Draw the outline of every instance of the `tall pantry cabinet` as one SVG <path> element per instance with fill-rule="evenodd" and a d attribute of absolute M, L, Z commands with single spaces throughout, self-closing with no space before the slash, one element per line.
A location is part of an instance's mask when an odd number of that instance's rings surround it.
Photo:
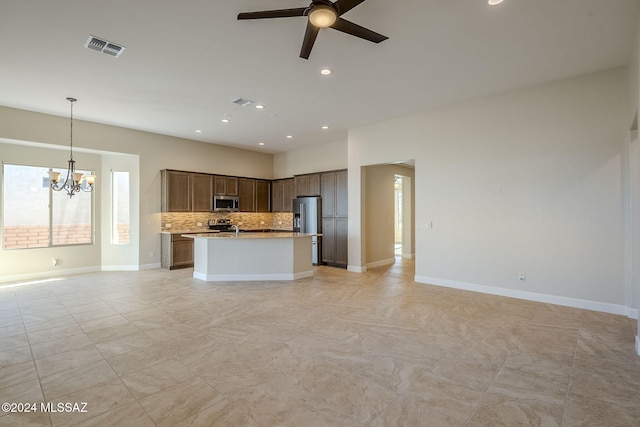
<path fill-rule="evenodd" d="M 320 184 L 322 200 L 323 253 L 322 260 L 328 265 L 346 268 L 348 264 L 348 191 L 347 170 L 338 170 L 340 171 L 325 172 L 320 175 Z"/>

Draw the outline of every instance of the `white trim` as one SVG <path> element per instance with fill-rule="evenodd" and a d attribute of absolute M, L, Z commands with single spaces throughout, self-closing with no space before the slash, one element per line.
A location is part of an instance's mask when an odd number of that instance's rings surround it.
<path fill-rule="evenodd" d="M 28 280 L 54 277 L 61 276 L 98 272 L 100 271 L 100 266 L 93 266 L 87 267 L 69 269 L 51 270 L 41 272 L 12 275 L 0 276 L 0 283 L 5 282 L 10 282 Z"/>
<path fill-rule="evenodd" d="M 367 263 L 366 267 L 368 268 L 372 268 L 384 266 L 394 264 L 395 262 L 395 258 L 391 258 L 387 259 L 381 260 L 375 262 L 369 263 Z"/>
<path fill-rule="evenodd" d="M 313 270 L 289 274 L 208 274 L 210 275 L 194 271 L 193 277 L 200 280 L 209 281 L 266 281 L 289 280 L 294 280 L 313 276 Z"/>
<path fill-rule="evenodd" d="M 638 336 L 635 337 L 635 342 L 636 352 L 639 356 L 640 354 L 640 337 Z"/>
<path fill-rule="evenodd" d="M 413 253 L 403 253 L 402 256 L 403 259 L 413 259 L 415 258 L 415 254 Z"/>
<path fill-rule="evenodd" d="M 367 267 L 365 266 L 360 266 L 348 265 L 347 267 L 347 271 L 358 273 L 363 273 L 367 271 Z"/>
<path fill-rule="evenodd" d="M 637 319 L 638 314 L 637 310 L 622 305 L 606 303 L 595 301 L 537 293 L 510 289 L 476 284 L 422 276 L 415 276 L 414 280 L 419 283 L 483 293 L 532 301 L 584 309 L 632 317 L 634 314 Z"/>
<path fill-rule="evenodd" d="M 152 264 L 142 264 L 138 266 L 139 271 L 146 270 L 157 269 L 161 268 L 161 263 L 156 263 Z"/>
<path fill-rule="evenodd" d="M 139 271 L 139 266 L 137 265 L 103 265 L 101 269 L 103 271 Z"/>

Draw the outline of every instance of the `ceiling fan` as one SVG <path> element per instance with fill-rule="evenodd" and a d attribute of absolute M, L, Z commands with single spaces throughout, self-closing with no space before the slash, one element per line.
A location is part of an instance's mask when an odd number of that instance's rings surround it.
<path fill-rule="evenodd" d="M 307 16 L 308 20 L 305 34 L 300 54 L 301 58 L 308 59 L 317 36 L 320 29 L 328 27 L 375 43 L 379 43 L 389 38 L 385 36 L 339 17 L 366 0 L 338 0 L 334 2 L 327 0 L 313 0 L 309 7 L 274 10 L 240 13 L 237 18 L 239 20 L 288 17 Z"/>

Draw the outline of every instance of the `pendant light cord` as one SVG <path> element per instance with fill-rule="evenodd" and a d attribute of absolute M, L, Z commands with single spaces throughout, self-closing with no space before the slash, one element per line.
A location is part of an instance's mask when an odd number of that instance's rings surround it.
<path fill-rule="evenodd" d="M 73 160 L 73 103 L 77 100 L 74 98 L 67 98 L 68 102 L 69 100 L 71 104 L 70 113 L 70 160 Z"/>

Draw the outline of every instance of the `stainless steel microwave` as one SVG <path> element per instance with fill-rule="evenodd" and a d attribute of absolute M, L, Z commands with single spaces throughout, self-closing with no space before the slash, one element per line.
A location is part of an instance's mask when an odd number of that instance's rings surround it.
<path fill-rule="evenodd" d="M 239 197 L 235 196 L 213 196 L 213 211 L 239 211 Z"/>

